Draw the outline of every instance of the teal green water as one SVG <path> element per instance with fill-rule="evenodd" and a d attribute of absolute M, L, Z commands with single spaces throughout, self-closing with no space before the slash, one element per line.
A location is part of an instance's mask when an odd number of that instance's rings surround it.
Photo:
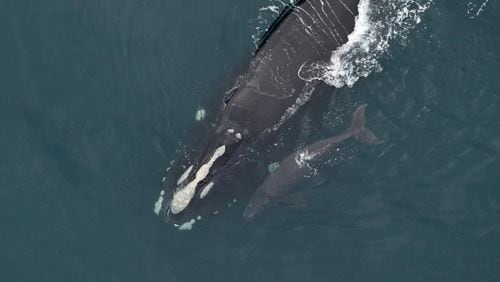
<path fill-rule="evenodd" d="M 259 8 L 269 6 L 269 0 L 198 1 L 162 0 L 73 1 L 0 0 L 0 281 L 170 281 L 498 281 L 500 277 L 500 85 L 500 1 L 438 0 L 422 15 L 422 22 L 409 32 L 405 45 L 393 44 L 380 60 L 383 70 L 360 79 L 352 88 L 342 89 L 329 116 L 350 111 L 355 103 L 369 103 L 369 125 L 386 143 L 375 148 L 356 148 L 335 170 L 329 184 L 305 192 L 306 203 L 299 207 L 277 207 L 269 216 L 251 224 L 241 218 L 242 203 L 223 216 L 202 222 L 189 232 L 177 232 L 153 214 L 153 205 L 162 187 L 161 181 L 179 143 L 190 139 L 197 108 L 219 100 L 251 58 L 257 26 L 261 28 Z"/>

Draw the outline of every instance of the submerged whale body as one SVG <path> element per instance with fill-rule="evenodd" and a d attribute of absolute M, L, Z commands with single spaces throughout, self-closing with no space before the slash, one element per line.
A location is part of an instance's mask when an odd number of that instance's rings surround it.
<path fill-rule="evenodd" d="M 203 146 L 200 156 L 186 156 L 183 167 L 175 170 L 177 174 L 169 185 L 162 208 L 166 221 L 181 224 L 185 222 L 192 222 L 198 218 L 217 213 L 238 198 L 238 186 L 232 181 L 241 175 L 234 175 L 233 169 L 244 157 L 247 150 L 258 139 L 266 138 L 282 125 L 316 91 L 319 82 L 307 81 L 301 78 L 300 72 L 304 65 L 310 62 L 328 62 L 332 52 L 347 42 L 349 34 L 353 31 L 358 10 L 359 0 L 301 0 L 290 6 L 282 13 L 264 36 L 251 61 L 248 69 L 241 80 L 224 99 L 223 103 L 212 133 Z"/>
<path fill-rule="evenodd" d="M 270 173 L 270 174 L 252 196 L 243 214 L 246 220 L 252 220 L 275 201 L 288 195 L 293 189 L 298 182 L 311 172 L 315 165 L 317 164 L 327 156 L 342 143 L 350 138 L 354 138 L 360 142 L 373 145 L 380 142 L 371 131 L 365 127 L 365 114 L 366 104 L 358 107 L 353 114 L 350 128 L 345 133 L 316 142 L 300 150 L 293 153 L 280 162 L 278 168 Z"/>

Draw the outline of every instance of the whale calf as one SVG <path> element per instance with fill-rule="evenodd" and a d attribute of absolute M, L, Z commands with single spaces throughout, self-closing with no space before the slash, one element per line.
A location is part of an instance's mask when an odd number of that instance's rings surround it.
<path fill-rule="evenodd" d="M 282 160 L 277 168 L 271 172 L 251 198 L 243 214 L 244 218 L 248 220 L 252 220 L 273 202 L 289 194 L 300 180 L 304 178 L 311 170 L 315 163 L 320 162 L 342 143 L 350 138 L 354 138 L 361 142 L 369 144 L 376 144 L 380 142 L 371 131 L 365 127 L 365 114 L 366 104 L 358 107 L 353 114 L 351 125 L 348 131 L 339 135 L 322 140 L 309 145 L 302 149 L 293 153 Z"/>
<path fill-rule="evenodd" d="M 223 99 L 218 116 L 203 144 L 180 155 L 175 168 L 171 170 L 170 181 L 166 181 L 165 201 L 161 201 L 161 208 L 166 221 L 178 224 L 189 222 L 196 218 L 214 214 L 239 197 L 242 191 L 232 180 L 240 177 L 234 169 L 245 160 L 247 153 L 252 151 L 254 144 L 268 138 L 279 128 L 316 92 L 323 82 L 306 80 L 301 77 L 301 71 L 305 64 L 317 62 L 328 62 L 333 52 L 348 41 L 348 35 L 353 32 L 358 11 L 359 0 L 300 0 L 289 6 L 270 27 L 256 50 L 247 70 Z"/>

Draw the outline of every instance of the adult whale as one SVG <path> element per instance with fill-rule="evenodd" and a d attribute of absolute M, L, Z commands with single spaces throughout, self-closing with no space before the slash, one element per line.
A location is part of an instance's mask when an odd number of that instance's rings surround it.
<path fill-rule="evenodd" d="M 238 196 L 238 188 L 224 182 L 224 177 L 228 175 L 235 176 L 231 172 L 235 165 L 241 161 L 248 149 L 258 139 L 266 138 L 292 116 L 298 108 L 308 100 L 318 87 L 319 82 L 304 80 L 300 74 L 306 63 L 329 61 L 332 52 L 347 42 L 348 36 L 354 29 L 358 8 L 359 0 L 301 0 L 289 6 L 270 27 L 258 47 L 247 71 L 242 78 L 223 100 L 221 110 L 210 136 L 206 141 L 199 157 L 188 156 L 184 158 L 182 169 L 175 170 L 178 174 L 177 180 L 168 184 L 162 208 L 166 220 L 175 224 L 192 221 L 218 211 Z"/>

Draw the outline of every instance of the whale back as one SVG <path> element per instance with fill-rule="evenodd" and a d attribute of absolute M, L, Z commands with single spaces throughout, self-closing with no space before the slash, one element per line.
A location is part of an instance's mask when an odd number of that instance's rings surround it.
<path fill-rule="evenodd" d="M 293 107 L 298 108 L 314 91 L 317 82 L 304 79 L 302 72 L 315 65 L 329 62 L 332 52 L 347 42 L 349 34 L 354 30 L 355 20 L 358 13 L 358 7 L 359 0 L 303 0 L 294 5 L 289 6 L 275 22 L 264 36 L 258 49 L 239 87 L 227 102 L 219 122 L 221 128 L 236 127 L 257 135 L 279 123 Z"/>
<path fill-rule="evenodd" d="M 290 116 L 314 94 L 319 82 L 305 79 L 301 75 L 301 70 L 309 65 L 323 62 L 328 63 L 332 52 L 347 42 L 348 36 L 354 29 L 355 19 L 358 13 L 358 0 L 302 0 L 285 10 L 271 27 L 264 37 L 246 72 L 224 99 L 222 108 L 208 138 L 204 142 L 203 150 L 195 150 L 201 155 L 194 160 L 191 155 L 181 171 L 187 171 L 173 179 L 171 190 L 167 194 L 168 198 L 163 205 L 165 219 L 175 223 L 190 221 L 199 216 L 203 217 L 217 213 L 220 209 L 228 206 L 228 202 L 236 199 L 246 192 L 244 187 L 236 183 L 247 174 L 246 164 L 252 165 L 247 155 L 253 153 L 254 144 L 267 141 L 267 132 L 272 132 L 286 122 Z"/>
<path fill-rule="evenodd" d="M 257 48 L 255 52 L 254 51 L 254 55 L 257 54 L 264 45 L 269 37 L 285 18 L 292 12 L 294 7 L 298 5 L 305 0 L 299 0 L 295 2 L 295 3 L 287 5 L 280 13 L 278 16 L 272 23 L 260 39 L 259 43 L 257 44 Z"/>

